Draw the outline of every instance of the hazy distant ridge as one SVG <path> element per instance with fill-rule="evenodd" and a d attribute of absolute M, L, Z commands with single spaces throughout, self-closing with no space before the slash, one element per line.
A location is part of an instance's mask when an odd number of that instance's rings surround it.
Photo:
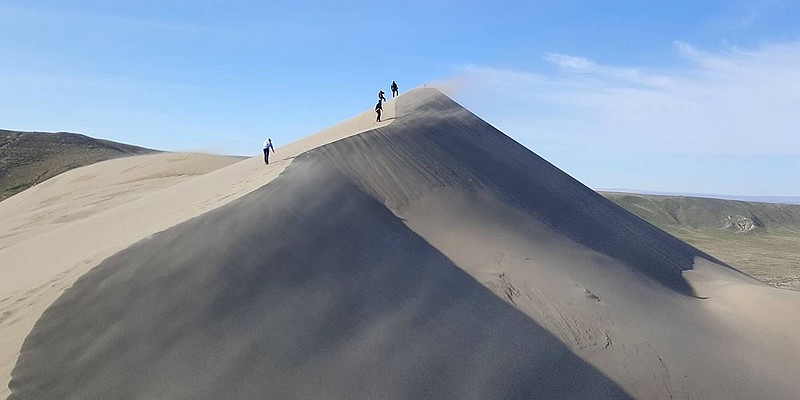
<path fill-rule="evenodd" d="M 599 193 L 618 194 L 647 195 L 677 197 L 688 197 L 714 199 L 753 202 L 768 203 L 789 204 L 800 205 L 800 196 L 756 196 L 734 195 L 707 194 L 697 193 L 685 193 L 635 190 L 625 189 L 598 189 Z"/>

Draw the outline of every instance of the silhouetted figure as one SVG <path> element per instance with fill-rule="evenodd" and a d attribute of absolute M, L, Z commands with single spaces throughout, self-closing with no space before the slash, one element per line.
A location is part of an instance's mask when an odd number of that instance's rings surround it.
<path fill-rule="evenodd" d="M 394 80 L 391 85 L 392 97 L 395 97 L 399 95 L 399 91 L 397 83 Z"/>
<path fill-rule="evenodd" d="M 269 138 L 263 142 L 263 146 L 264 160 L 265 164 L 269 164 L 269 156 L 270 148 L 274 154 L 274 151 L 275 153 L 274 147 L 271 141 L 271 138 Z"/>
<path fill-rule="evenodd" d="M 379 99 L 375 107 L 375 111 L 377 115 L 376 122 L 381 122 L 382 106 L 382 101 Z"/>
<path fill-rule="evenodd" d="M 387 100 L 384 95 L 385 95 L 385 92 L 381 90 L 380 90 L 378 94 L 378 97 L 380 101 L 386 102 Z"/>

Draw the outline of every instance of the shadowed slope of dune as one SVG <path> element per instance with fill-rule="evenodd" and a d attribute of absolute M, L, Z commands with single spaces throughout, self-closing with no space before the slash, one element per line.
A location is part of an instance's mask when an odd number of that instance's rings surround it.
<path fill-rule="evenodd" d="M 397 101 L 398 119 L 391 125 L 342 140 L 308 153 L 326 158 L 363 189 L 403 219 L 404 223 L 475 279 L 556 335 L 561 341 L 636 397 L 689 397 L 712 398 L 753 397 L 790 398 L 799 389 L 794 377 L 800 370 L 796 350 L 800 343 L 789 334 L 800 327 L 800 320 L 789 311 L 800 306 L 800 296 L 770 291 L 762 284 L 651 225 L 589 189 L 435 90 L 418 90 Z"/>
<path fill-rule="evenodd" d="M 276 181 L 235 202 L 146 240 L 112 257 L 79 280 L 43 316 L 26 342 L 11 380 L 12 399 L 155 398 L 545 398 L 627 397 L 619 387 L 573 354 L 544 329 L 487 290 L 406 227 L 398 218 L 325 162 L 308 157 L 294 162 Z"/>
<path fill-rule="evenodd" d="M 413 97 L 401 99 L 399 114 L 404 116 L 391 125 L 318 149 L 356 181 L 393 209 L 406 206 L 438 188 L 453 187 L 473 191 L 485 189 L 534 215 L 536 219 L 598 252 L 623 261 L 627 266 L 683 294 L 691 294 L 692 290 L 680 273 L 691 268 L 694 257 L 712 258 L 647 223 L 585 186 L 437 91 L 421 89 L 415 92 Z"/>

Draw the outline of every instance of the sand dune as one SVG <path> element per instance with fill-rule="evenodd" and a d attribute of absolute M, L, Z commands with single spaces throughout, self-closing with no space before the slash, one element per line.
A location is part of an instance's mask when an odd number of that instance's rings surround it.
<path fill-rule="evenodd" d="M 28 339 L 12 381 L 13 398 L 427 398 L 436 397 L 493 398 L 566 395 L 581 397 L 597 392 L 615 396 L 623 395 L 615 385 L 573 354 L 553 336 L 480 285 L 414 233 L 382 205 L 323 163 L 299 162 L 273 182 L 250 196 L 172 229 L 117 254 L 78 281 L 44 316 Z M 103 325 L 112 330 L 88 328 Z M 551 379 L 560 375 L 570 379 Z"/>
<path fill-rule="evenodd" d="M 106 258 L 138 241 L 238 198 L 262 186 L 279 175 L 295 156 L 315 147 L 373 128 L 390 124 L 394 117 L 394 100 L 385 105 L 385 123 L 374 123 L 374 113 L 367 111 L 344 122 L 297 142 L 278 147 L 269 167 L 258 157 L 234 163 L 234 158 L 193 154 L 161 154 L 113 160 L 69 171 L 0 203 L 0 334 L 0 398 L 9 394 L 7 383 L 24 339 L 44 310 L 82 275 Z"/>
<path fill-rule="evenodd" d="M 369 112 L 284 149 L 278 166 L 264 167 L 255 159 L 233 164 L 89 218 L 73 229 L 86 235 L 102 228 L 99 217 L 141 224 L 137 234 L 107 233 L 96 238 L 107 247 L 100 265 L 83 275 L 43 313 L 25 340 L 11 377 L 11 399 L 154 398 L 584 398 L 793 398 L 800 390 L 799 318 L 792 312 L 800 305 L 800 293 L 772 289 L 657 229 L 585 187 L 433 89 L 411 91 L 391 103 L 391 122 L 373 126 Z M 16 259 L 59 238 L 40 235 L 0 251 L 0 258 L 17 248 Z M 165 198 L 186 202 L 186 208 L 156 211 Z M 42 275 L 41 280 L 80 261 L 70 260 Z M 232 192 L 237 199 L 226 204 L 219 199 Z M 238 184 L 222 182 L 237 176 Z M 105 236 L 124 236 L 115 242 Z"/>

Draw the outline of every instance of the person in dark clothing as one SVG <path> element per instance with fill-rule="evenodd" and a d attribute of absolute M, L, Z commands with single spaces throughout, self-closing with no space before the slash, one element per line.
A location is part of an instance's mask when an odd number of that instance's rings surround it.
<path fill-rule="evenodd" d="M 399 91 L 397 83 L 394 80 L 391 85 L 392 97 L 395 97 L 399 95 Z"/>
<path fill-rule="evenodd" d="M 375 111 L 377 115 L 376 123 L 377 122 L 381 122 L 382 106 L 382 101 L 379 99 L 376 106 L 375 107 Z"/>
<path fill-rule="evenodd" d="M 387 101 L 384 95 L 385 95 L 385 92 L 381 90 L 380 90 L 378 94 L 378 99 L 384 102 L 386 102 Z"/>
<path fill-rule="evenodd" d="M 263 146 L 264 160 L 265 164 L 269 164 L 269 154 L 270 148 L 274 154 L 274 151 L 275 153 L 274 147 L 271 141 L 271 138 L 269 138 L 263 142 Z"/>

